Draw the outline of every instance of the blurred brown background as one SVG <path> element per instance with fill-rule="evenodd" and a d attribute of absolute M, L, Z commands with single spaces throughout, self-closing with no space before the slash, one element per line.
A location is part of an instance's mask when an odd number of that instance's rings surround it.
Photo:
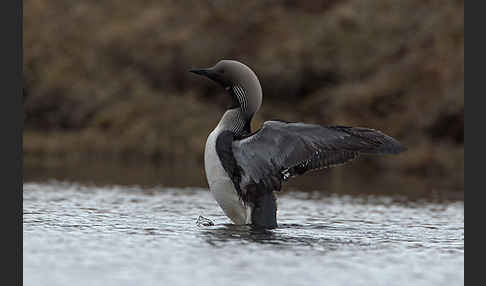
<path fill-rule="evenodd" d="M 461 197 L 464 192 L 464 1 L 418 0 L 238 1 L 152 1 L 107 0 L 103 1 L 24 0 L 24 98 L 25 114 L 24 149 L 24 181 L 54 178 L 106 184 L 126 184 L 206 187 L 203 165 L 203 153 L 206 137 L 216 125 L 228 102 L 222 89 L 215 84 L 186 72 L 193 67 L 209 67 L 221 59 L 237 59 L 252 67 L 260 79 L 264 93 L 264 103 L 253 123 L 253 129 L 259 128 L 263 121 L 275 118 L 327 125 L 351 125 L 378 129 L 402 141 L 410 150 L 397 156 L 365 157 L 352 163 L 294 180 L 287 188 L 347 193 L 395 193 L 420 196 L 434 194 Z"/>

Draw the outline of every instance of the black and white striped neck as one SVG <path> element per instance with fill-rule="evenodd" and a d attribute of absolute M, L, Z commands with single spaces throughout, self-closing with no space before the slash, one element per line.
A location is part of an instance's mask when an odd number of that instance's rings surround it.
<path fill-rule="evenodd" d="M 241 107 L 238 107 L 227 110 L 222 117 L 217 127 L 223 130 L 233 132 L 237 136 L 243 136 L 247 135 L 251 133 L 251 117 L 246 116 L 245 112 L 243 111 Z"/>

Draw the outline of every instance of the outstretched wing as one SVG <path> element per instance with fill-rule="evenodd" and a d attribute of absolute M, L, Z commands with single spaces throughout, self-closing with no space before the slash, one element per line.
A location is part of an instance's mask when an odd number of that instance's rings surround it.
<path fill-rule="evenodd" d="M 252 135 L 243 139 L 233 141 L 232 150 L 236 162 L 242 170 L 240 185 L 242 191 L 253 185 L 263 186 L 266 190 L 281 190 L 281 181 L 285 181 L 294 176 L 300 175 L 310 171 L 341 164 L 356 158 L 361 154 L 396 154 L 406 149 L 395 139 L 377 130 L 357 127 L 335 126 L 326 127 L 314 124 L 294 123 L 287 123 L 279 121 L 267 121 L 259 131 Z"/>

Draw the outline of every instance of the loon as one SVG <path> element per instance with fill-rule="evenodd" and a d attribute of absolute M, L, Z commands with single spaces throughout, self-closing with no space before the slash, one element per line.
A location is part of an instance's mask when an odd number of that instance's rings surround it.
<path fill-rule="evenodd" d="M 222 60 L 211 68 L 193 69 L 189 71 L 208 78 L 222 86 L 231 97 L 232 102 L 213 131 L 208 136 L 205 148 L 204 161 L 206 175 L 210 191 L 225 214 L 234 224 L 242 225 L 247 224 L 257 228 L 271 229 L 277 227 L 277 204 L 274 192 L 280 191 L 283 183 L 296 176 L 312 171 L 334 166 L 355 159 L 362 154 L 397 154 L 407 149 L 395 139 L 377 130 L 359 127 L 335 126 L 325 126 L 295 122 L 286 122 L 278 120 L 266 121 L 260 129 L 255 132 L 251 132 L 251 120 L 262 104 L 262 88 L 256 75 L 246 64 L 233 60 Z"/>

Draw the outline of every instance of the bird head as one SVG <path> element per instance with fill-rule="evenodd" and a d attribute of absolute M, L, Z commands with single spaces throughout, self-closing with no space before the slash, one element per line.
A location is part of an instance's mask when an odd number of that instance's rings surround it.
<path fill-rule="evenodd" d="M 260 83 L 255 73 L 246 65 L 240 62 L 232 60 L 220 60 L 217 64 L 210 68 L 194 69 L 190 70 L 190 72 L 206 77 L 214 81 L 223 87 L 229 94 L 232 98 L 232 105 L 228 108 L 240 108 L 244 115 L 251 117 L 260 108 L 262 101 L 262 91 Z"/>

